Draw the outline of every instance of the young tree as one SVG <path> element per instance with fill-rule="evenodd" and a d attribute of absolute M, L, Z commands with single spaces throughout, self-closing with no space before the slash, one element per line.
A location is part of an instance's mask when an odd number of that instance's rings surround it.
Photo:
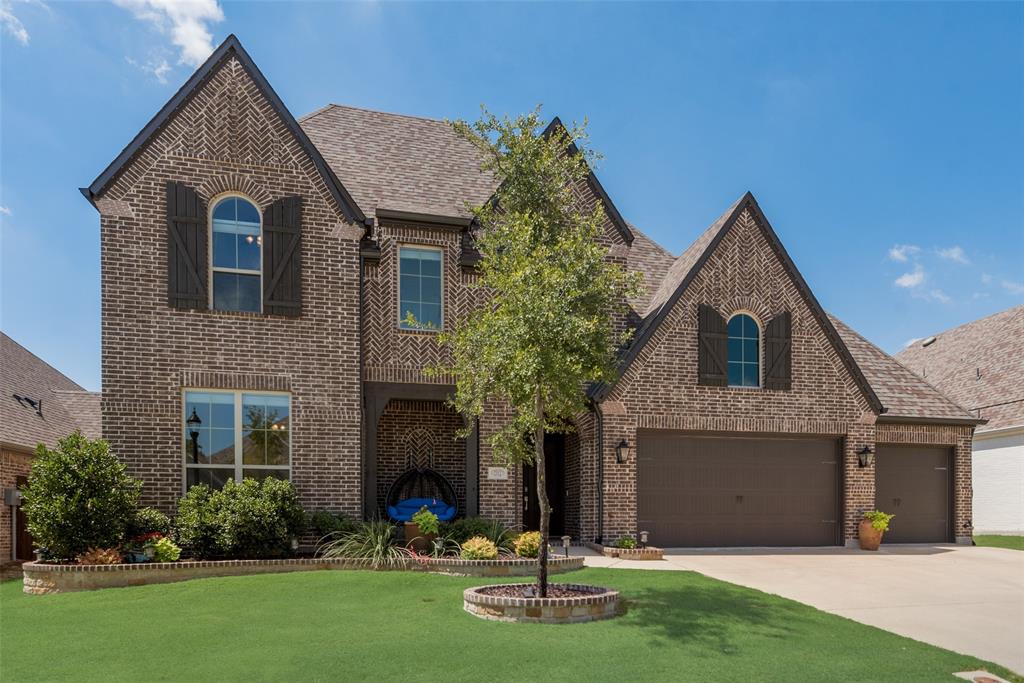
<path fill-rule="evenodd" d="M 585 186 L 593 154 L 587 147 L 584 126 L 563 127 L 558 121 L 545 131 L 538 109 L 525 115 L 500 119 L 485 110 L 477 123 L 454 122 L 455 131 L 475 145 L 482 156 L 481 170 L 493 174 L 500 184 L 491 202 L 472 208 L 478 222 L 477 246 L 482 256 L 479 283 L 490 297 L 489 304 L 478 308 L 440 340 L 451 350 L 452 366 L 446 369 L 456 377 L 455 409 L 470 417 L 480 417 L 486 404 L 500 401 L 510 408 L 511 419 L 489 439 L 496 456 L 511 464 L 534 462 L 540 514 L 539 594 L 546 598 L 550 507 L 545 487 L 544 433 L 571 431 L 573 418 L 586 409 L 586 385 L 611 379 L 616 350 L 629 336 L 615 333 L 613 316 L 639 288 L 639 279 L 607 260 L 608 250 L 601 242 L 604 214 L 601 202 L 585 202 L 579 190 Z"/>

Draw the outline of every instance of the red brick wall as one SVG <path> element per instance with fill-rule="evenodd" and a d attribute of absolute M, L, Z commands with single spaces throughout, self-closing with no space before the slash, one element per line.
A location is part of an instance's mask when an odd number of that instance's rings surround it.
<path fill-rule="evenodd" d="M 3 448 L 0 452 L 0 494 L 5 489 L 15 487 L 18 476 L 28 476 L 31 465 L 32 455 Z M 4 504 L 0 501 L 0 564 L 12 560 L 12 508 Z"/>
<path fill-rule="evenodd" d="M 463 418 L 441 402 L 392 400 L 384 410 L 378 426 L 377 449 L 377 497 L 380 502 L 380 514 L 385 514 L 384 503 L 389 488 L 399 476 L 409 468 L 410 459 L 422 466 L 429 466 L 446 477 L 455 488 L 459 511 L 464 513 L 466 509 L 465 439 L 457 437 L 457 432 L 462 428 Z"/>
<path fill-rule="evenodd" d="M 188 387 L 290 391 L 292 395 L 292 477 L 307 509 L 330 508 L 356 515 L 361 511 L 358 240 L 363 231 L 346 223 L 314 165 L 233 58 L 216 73 L 131 164 L 100 200 L 102 253 L 103 415 L 104 436 L 132 474 L 144 480 L 143 503 L 171 511 L 182 491 L 182 390 Z M 303 196 L 303 313 L 297 318 L 240 313 L 184 311 L 167 306 L 167 230 L 165 214 L 165 182 L 178 180 L 196 188 L 207 203 L 226 190 L 244 193 L 261 208 L 281 196 Z"/>

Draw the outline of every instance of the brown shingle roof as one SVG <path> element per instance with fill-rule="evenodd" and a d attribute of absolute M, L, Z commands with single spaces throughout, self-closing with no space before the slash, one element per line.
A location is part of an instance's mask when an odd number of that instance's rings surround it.
<path fill-rule="evenodd" d="M 1024 425 L 1024 304 L 934 335 L 934 341 L 925 346 L 922 341 L 915 342 L 895 356 L 898 360 L 959 403 L 990 421 L 977 431 L 983 431 Z"/>
<path fill-rule="evenodd" d="M 373 111 L 332 104 L 299 119 L 300 125 L 365 213 L 373 216 L 379 208 L 440 216 L 469 217 L 465 204 L 479 205 L 490 198 L 497 186 L 492 176 L 479 171 L 480 157 L 472 144 L 458 136 L 446 121 Z"/>
<path fill-rule="evenodd" d="M 885 417 L 959 419 L 969 420 L 976 417 L 944 395 L 937 389 L 853 330 L 830 313 L 829 318 L 886 409 Z"/>
<path fill-rule="evenodd" d="M 39 442 L 53 447 L 57 440 L 78 429 L 91 438 L 100 437 L 100 393 L 86 391 L 79 385 L 33 354 L 0 331 L 0 430 L 0 440 L 5 446 L 32 451 Z M 41 416 L 27 400 L 19 401 L 15 395 L 41 403 Z"/>
<path fill-rule="evenodd" d="M 641 231 L 630 222 L 629 226 L 634 237 L 633 241 L 626 254 L 628 270 L 643 273 L 645 291 L 638 297 L 629 302 L 641 317 L 646 311 L 652 298 L 664 279 L 675 259 L 672 254 L 658 244 Z"/>

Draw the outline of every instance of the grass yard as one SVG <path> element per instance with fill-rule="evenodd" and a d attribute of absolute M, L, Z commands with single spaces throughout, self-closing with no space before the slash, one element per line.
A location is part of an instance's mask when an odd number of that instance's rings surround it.
<path fill-rule="evenodd" d="M 1016 535 L 978 535 L 973 537 L 976 546 L 993 547 L 1003 548 L 1024 551 L 1024 536 Z"/>
<path fill-rule="evenodd" d="M 510 624 L 480 620 L 461 611 L 461 590 L 484 580 L 412 573 L 330 571 L 209 579 L 182 583 L 47 596 L 25 596 L 19 580 L 0 584 L 0 679 L 5 681 L 54 680 L 365 680 L 438 681 L 502 679 L 567 680 L 782 681 L 805 680 L 887 681 L 949 681 L 951 672 L 985 668 L 1010 677 L 1005 669 L 815 610 L 811 607 L 688 572 L 588 569 L 571 574 L 571 580 L 619 588 L 628 600 L 628 614 L 614 620 L 566 626 Z"/>

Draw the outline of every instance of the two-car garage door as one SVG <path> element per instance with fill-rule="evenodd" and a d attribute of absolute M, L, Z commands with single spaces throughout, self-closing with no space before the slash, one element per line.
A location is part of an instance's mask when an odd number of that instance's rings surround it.
<path fill-rule="evenodd" d="M 716 436 L 700 436 L 667 432 L 644 432 L 638 437 L 638 528 L 649 531 L 651 543 L 662 547 L 789 546 L 837 545 L 840 541 L 839 485 L 840 441 L 823 439 Z"/>

